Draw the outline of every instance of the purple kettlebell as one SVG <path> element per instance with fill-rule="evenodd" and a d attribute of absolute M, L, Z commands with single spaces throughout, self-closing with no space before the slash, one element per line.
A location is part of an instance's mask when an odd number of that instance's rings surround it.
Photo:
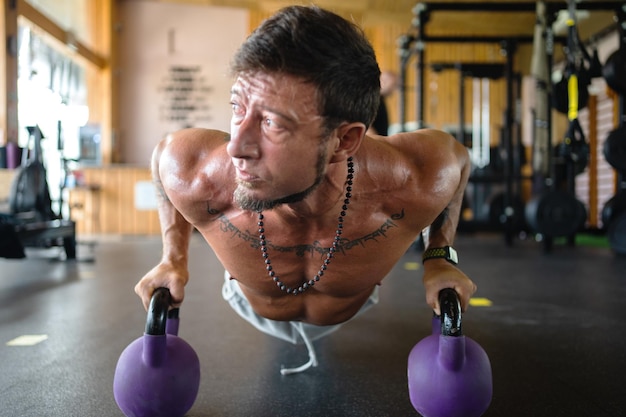
<path fill-rule="evenodd" d="M 119 407 L 127 417 L 182 417 L 192 406 L 198 393 L 200 378 L 200 366 L 198 356 L 190 345 L 177 335 L 179 322 L 178 309 L 168 310 L 170 303 L 170 294 L 167 288 L 159 288 L 153 293 L 148 313 L 144 336 L 131 343 L 122 353 L 118 361 L 113 382 L 114 397 Z"/>
<path fill-rule="evenodd" d="M 481 346 L 470 338 L 462 335 L 461 326 L 461 310 L 457 293 L 452 288 L 441 290 L 439 297 L 441 317 L 434 316 L 432 322 L 432 334 L 415 345 L 408 356 L 408 383 L 410 400 L 414 408 L 424 417 L 479 417 L 489 408 L 492 397 L 492 373 L 489 358 Z"/>

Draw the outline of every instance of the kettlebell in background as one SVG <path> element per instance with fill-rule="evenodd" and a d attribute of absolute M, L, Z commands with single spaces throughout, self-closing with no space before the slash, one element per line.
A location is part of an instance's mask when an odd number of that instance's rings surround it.
<path fill-rule="evenodd" d="M 623 78 L 626 70 L 626 46 L 623 46 L 609 55 L 602 69 L 602 74 L 606 82 L 613 90 L 619 94 L 626 94 L 626 80 Z"/>
<path fill-rule="evenodd" d="M 113 385 L 114 396 L 118 406 L 127 417 L 182 417 L 192 406 L 198 393 L 200 378 L 200 366 L 198 356 L 190 345 L 177 335 L 179 326 L 178 309 L 169 310 L 170 300 L 169 289 L 159 288 L 153 294 L 149 308 L 144 335 L 133 342 L 123 351 L 117 363 Z"/>
<path fill-rule="evenodd" d="M 408 383 L 410 400 L 415 410 L 425 417 L 479 417 L 487 410 L 491 402 L 493 390 L 491 365 L 487 354 L 479 344 L 462 334 L 460 305 L 457 293 L 452 289 L 443 289 L 439 295 L 441 316 L 434 316 L 432 322 L 432 334 L 415 345 L 408 356 Z"/>

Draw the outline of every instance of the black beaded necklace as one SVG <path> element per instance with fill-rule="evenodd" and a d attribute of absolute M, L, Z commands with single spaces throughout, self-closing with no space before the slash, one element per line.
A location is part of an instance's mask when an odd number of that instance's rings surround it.
<path fill-rule="evenodd" d="M 354 170 L 353 157 L 348 157 L 348 172 L 346 182 L 346 190 L 344 202 L 341 213 L 338 218 L 338 224 L 334 240 L 326 255 L 326 257 L 318 272 L 313 278 L 296 288 L 287 287 L 280 279 L 273 269 L 269 256 L 267 247 L 263 220 L 264 218 L 262 211 L 258 212 L 259 241 L 262 254 L 268 274 L 281 290 L 289 294 L 297 295 L 304 292 L 315 284 L 323 276 L 335 253 L 339 244 L 342 232 L 344 219 L 352 194 L 352 187 L 354 175 Z"/>

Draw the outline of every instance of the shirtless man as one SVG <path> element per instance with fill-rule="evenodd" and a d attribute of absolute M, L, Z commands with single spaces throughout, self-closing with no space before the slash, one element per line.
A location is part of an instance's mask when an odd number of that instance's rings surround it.
<path fill-rule="evenodd" d="M 353 317 L 365 307 L 375 303 L 377 287 L 422 231 L 429 226 L 428 249 L 452 246 L 470 166 L 467 150 L 449 135 L 431 129 L 385 137 L 365 135 L 377 111 L 380 89 L 380 72 L 373 49 L 358 27 L 334 14 L 315 7 L 290 6 L 268 19 L 242 45 L 231 64 L 234 80 L 231 92 L 232 119 L 230 133 L 197 128 L 186 129 L 170 135 L 155 147 L 151 169 L 160 194 L 159 211 L 163 241 L 163 259 L 134 287 L 147 309 L 153 291 L 162 286 L 170 289 L 174 307 L 182 303 L 188 278 L 188 248 L 193 228 L 201 233 L 227 271 L 223 294 L 235 310 L 259 329 L 295 343 L 299 334 L 309 348 L 310 360 L 301 370 L 316 363 L 310 341 Z M 476 287 L 468 277 L 436 251 L 426 251 L 436 256 L 425 260 L 423 279 L 427 303 L 438 313 L 438 292 L 444 288 L 455 288 L 465 310 Z"/>

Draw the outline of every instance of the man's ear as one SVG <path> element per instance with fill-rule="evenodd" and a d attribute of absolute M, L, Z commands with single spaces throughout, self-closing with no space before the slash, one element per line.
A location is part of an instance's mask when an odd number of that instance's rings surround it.
<path fill-rule="evenodd" d="M 336 146 L 330 162 L 339 162 L 347 160 L 348 157 L 356 153 L 364 138 L 367 128 L 363 123 L 354 122 L 352 123 L 345 123 L 339 126 L 336 130 Z"/>

